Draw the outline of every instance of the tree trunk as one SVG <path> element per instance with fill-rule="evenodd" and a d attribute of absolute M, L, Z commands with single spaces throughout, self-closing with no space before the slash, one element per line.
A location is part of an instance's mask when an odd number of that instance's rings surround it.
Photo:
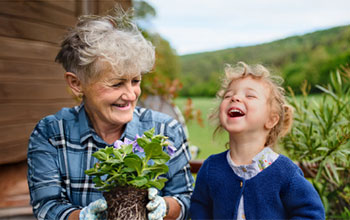
<path fill-rule="evenodd" d="M 138 220 L 147 220 L 147 212 L 146 207 L 148 200 L 148 193 L 147 189 L 140 189 L 130 186 L 125 186 L 123 187 L 117 187 L 109 192 L 104 192 L 104 196 L 107 202 L 108 220 L 131 220 L 129 219 Z"/>

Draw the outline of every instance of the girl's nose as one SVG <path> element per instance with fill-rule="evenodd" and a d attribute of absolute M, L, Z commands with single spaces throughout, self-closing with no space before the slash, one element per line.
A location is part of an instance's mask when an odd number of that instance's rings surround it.
<path fill-rule="evenodd" d="M 241 100 L 239 96 L 237 95 L 233 95 L 231 98 L 231 102 L 241 102 Z"/>

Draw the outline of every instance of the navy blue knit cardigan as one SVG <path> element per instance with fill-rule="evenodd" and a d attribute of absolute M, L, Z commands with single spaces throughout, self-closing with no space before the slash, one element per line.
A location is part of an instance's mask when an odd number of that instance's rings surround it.
<path fill-rule="evenodd" d="M 222 153 L 210 156 L 203 164 L 198 173 L 194 191 L 191 200 L 190 214 L 192 219 L 237 219 L 237 212 L 241 195 L 244 194 L 244 206 L 245 216 L 247 220 L 252 219 L 325 219 L 325 215 L 324 208 L 318 194 L 310 182 L 305 179 L 300 168 L 296 165 L 287 157 L 280 155 L 277 160 L 268 167 L 251 179 L 245 180 L 235 174 L 229 165 L 226 158 L 227 151 Z"/>

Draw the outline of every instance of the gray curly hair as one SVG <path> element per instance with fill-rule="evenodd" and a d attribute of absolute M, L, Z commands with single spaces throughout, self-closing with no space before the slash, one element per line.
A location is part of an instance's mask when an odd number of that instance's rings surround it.
<path fill-rule="evenodd" d="M 62 64 L 67 72 L 75 73 L 82 82 L 87 82 L 92 78 L 109 69 L 119 76 L 142 74 L 149 72 L 153 67 L 155 60 L 155 50 L 153 45 L 149 41 L 145 39 L 140 31 L 125 12 L 121 15 L 90 16 L 81 16 L 76 26 L 68 32 L 61 45 L 61 49 L 56 57 L 55 61 Z"/>
<path fill-rule="evenodd" d="M 268 102 L 271 106 L 272 111 L 279 115 L 279 120 L 277 124 L 270 131 L 265 142 L 265 146 L 273 147 L 277 142 L 279 137 L 283 137 L 286 133 L 287 134 L 291 127 L 293 118 L 293 111 L 292 107 L 287 104 L 285 98 L 285 94 L 284 90 L 281 86 L 284 80 L 280 77 L 271 75 L 268 69 L 261 65 L 249 66 L 243 62 L 239 62 L 236 66 L 227 65 L 225 69 L 225 75 L 222 81 L 221 88 L 217 93 L 217 98 L 219 102 L 221 102 L 225 93 L 229 87 L 232 81 L 242 78 L 250 76 L 256 79 L 262 80 L 269 87 L 270 91 L 270 96 Z M 219 106 L 214 109 L 209 116 L 209 119 L 215 123 L 216 127 L 214 133 L 214 137 L 217 132 L 222 131 L 222 126 L 219 120 Z"/>

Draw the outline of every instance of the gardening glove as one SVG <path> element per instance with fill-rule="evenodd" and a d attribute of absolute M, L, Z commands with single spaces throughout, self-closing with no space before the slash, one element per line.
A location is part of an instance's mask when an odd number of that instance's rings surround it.
<path fill-rule="evenodd" d="M 90 204 L 82 209 L 79 215 L 79 220 L 102 220 L 106 219 L 106 215 L 107 203 L 105 199 L 99 199 L 95 201 L 90 203 Z"/>
<path fill-rule="evenodd" d="M 161 220 L 166 216 L 167 212 L 167 206 L 166 202 L 163 197 L 157 195 L 158 192 L 156 188 L 149 188 L 148 191 L 148 197 L 150 201 L 146 206 L 147 210 L 149 211 L 148 215 L 148 219 L 151 220 Z"/>

